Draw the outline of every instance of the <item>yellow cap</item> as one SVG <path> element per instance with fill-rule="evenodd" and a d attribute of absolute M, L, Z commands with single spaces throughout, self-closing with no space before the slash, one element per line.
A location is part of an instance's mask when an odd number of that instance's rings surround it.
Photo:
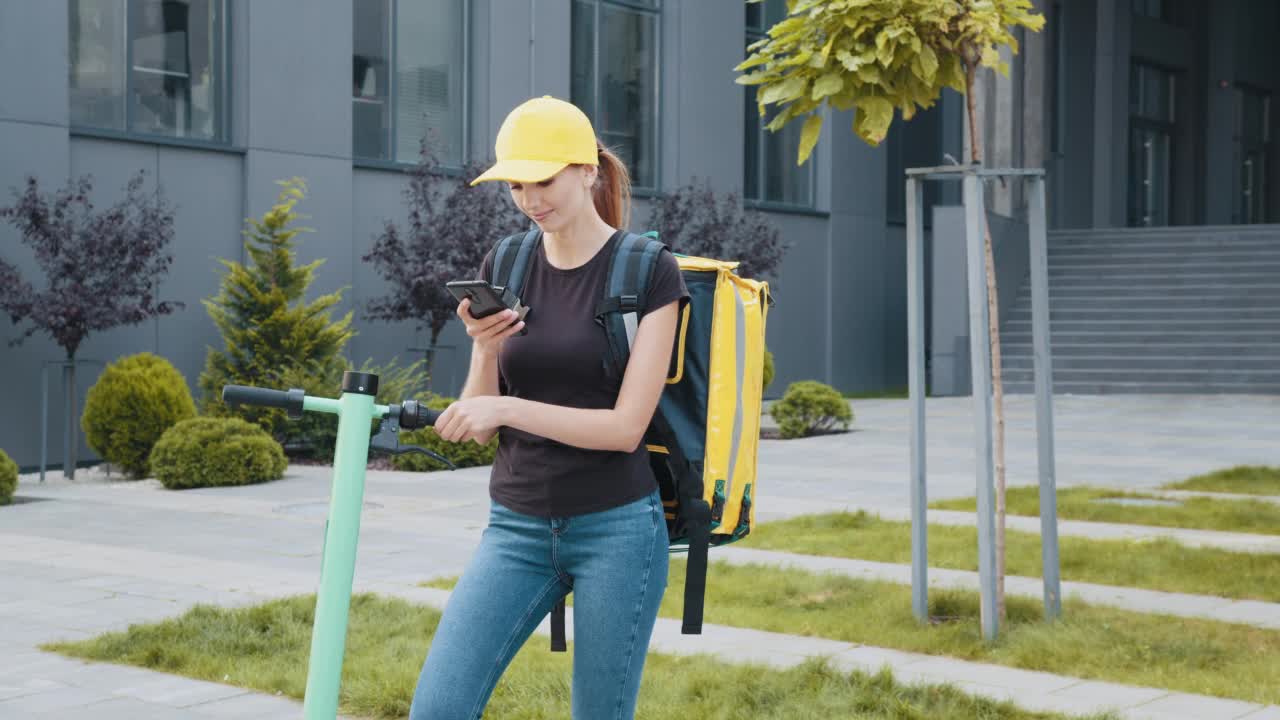
<path fill-rule="evenodd" d="M 599 165 L 596 136 L 589 119 L 576 105 L 548 96 L 525 101 L 510 112 L 499 130 L 495 145 L 496 164 L 471 183 L 502 180 L 516 183 L 539 182 L 550 178 L 570 164 Z"/>

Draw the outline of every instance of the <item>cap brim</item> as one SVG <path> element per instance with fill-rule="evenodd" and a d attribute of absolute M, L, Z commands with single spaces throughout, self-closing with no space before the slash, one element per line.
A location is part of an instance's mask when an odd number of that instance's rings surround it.
<path fill-rule="evenodd" d="M 498 161 L 495 165 L 471 182 L 472 186 L 482 182 L 493 181 L 504 181 L 520 183 L 540 182 L 553 176 L 565 168 L 569 163 L 553 161 L 509 159 Z"/>

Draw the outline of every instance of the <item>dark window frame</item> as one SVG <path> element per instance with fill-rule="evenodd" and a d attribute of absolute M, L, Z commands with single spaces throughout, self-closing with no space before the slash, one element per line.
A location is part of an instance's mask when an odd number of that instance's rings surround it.
<path fill-rule="evenodd" d="M 219 150 L 233 149 L 232 79 L 233 75 L 230 31 L 234 26 L 232 14 L 234 3 L 230 0 L 207 0 L 218 9 L 217 41 L 213 49 L 214 58 L 210 66 L 218 69 L 213 75 L 211 94 L 217 104 L 214 138 L 180 136 L 173 134 L 147 132 L 133 129 L 135 114 L 132 96 L 134 85 L 134 38 L 131 31 L 135 23 L 136 4 L 130 0 L 116 0 L 123 24 L 123 88 L 121 100 L 123 104 L 123 128 L 75 122 L 73 113 L 69 113 L 68 130 L 71 135 L 153 143 L 157 144 Z M 77 50 L 72 34 L 78 8 L 73 2 L 68 2 L 68 55 L 67 72 L 71 73 L 75 67 Z M 74 101 L 68 87 L 68 103 Z"/>
<path fill-rule="evenodd" d="M 766 138 L 772 133 L 767 128 L 766 118 L 757 116 L 757 123 L 755 145 L 756 195 L 748 194 L 747 172 L 750 164 L 747 160 L 747 135 L 749 131 L 744 117 L 744 128 L 743 148 L 744 158 L 742 194 L 744 202 L 759 208 L 808 214 L 816 211 L 818 190 L 817 185 L 817 166 L 819 157 L 816 147 L 803 169 L 788 165 L 784 170 L 788 172 L 803 170 L 808 172 L 808 197 L 806 202 L 785 201 L 769 198 L 766 191 L 768 174 Z M 744 59 L 749 56 L 746 50 L 752 43 L 767 37 L 770 21 L 779 19 L 768 17 L 768 3 L 746 5 L 745 26 Z M 753 101 L 756 86 L 744 86 L 745 104 L 743 113 L 754 113 L 757 106 Z M 759 14 L 760 25 L 750 25 L 750 15 Z"/>
<path fill-rule="evenodd" d="M 1177 134 L 1178 92 L 1182 83 L 1179 70 L 1167 67 L 1138 58 L 1133 58 L 1130 68 L 1130 102 L 1128 112 L 1128 139 L 1131 144 L 1136 131 L 1150 131 L 1162 134 L 1168 139 L 1169 155 L 1167 162 L 1168 174 L 1166 180 L 1166 203 L 1168 216 L 1164 224 L 1151 226 L 1160 227 L 1172 225 L 1175 220 L 1174 211 L 1178 198 L 1176 172 L 1179 155 L 1177 144 Z M 1143 69 L 1153 70 L 1166 75 L 1166 81 L 1171 85 L 1168 89 L 1169 107 L 1167 116 L 1163 119 L 1150 115 L 1141 114 L 1134 106 L 1133 98 L 1137 90 L 1133 81 L 1135 74 Z M 1134 168 L 1130 166 L 1127 171 L 1132 175 L 1128 179 L 1130 193 L 1127 199 L 1126 218 L 1129 227 L 1147 227 L 1142 223 L 1136 223 L 1133 215 L 1134 209 L 1131 191 L 1136 178 L 1132 176 Z M 1130 147 L 1130 159 L 1127 163 L 1131 161 L 1133 150 Z"/>
<path fill-rule="evenodd" d="M 374 157 L 356 154 L 354 142 L 356 108 L 359 101 L 355 95 L 350 96 L 353 121 L 351 154 L 353 166 L 371 169 L 402 170 L 414 167 L 418 161 L 398 161 L 397 82 L 397 61 L 399 4 L 406 0 L 386 0 L 388 5 L 386 32 L 388 37 L 386 74 L 388 123 L 383 138 L 387 152 L 385 157 Z M 461 26 L 459 30 L 462 41 L 459 52 L 460 72 L 460 158 L 439 158 L 442 169 L 460 171 L 468 156 L 470 145 L 470 83 L 471 79 L 470 46 L 470 33 L 472 25 L 471 2 L 467 0 L 451 0 L 459 3 L 461 11 Z M 354 21 L 351 32 L 355 32 Z"/>
<path fill-rule="evenodd" d="M 637 182 L 636 168 L 628 167 L 633 184 L 633 194 L 641 196 L 661 194 L 663 170 L 662 150 L 663 144 L 662 117 L 664 88 L 663 77 L 665 66 L 663 61 L 665 48 L 663 26 L 665 6 L 662 0 L 569 0 L 573 6 L 583 2 L 592 6 L 591 31 L 592 46 L 590 50 L 591 66 L 591 76 L 593 81 L 591 107 L 580 107 L 591 120 L 601 141 L 606 140 L 599 122 L 602 74 L 600 70 L 600 38 L 602 7 L 610 7 L 634 12 L 652 18 L 654 23 L 654 60 L 653 75 L 654 91 L 651 99 L 653 110 L 653 127 L 651 140 L 653 151 L 653 180 L 651 184 Z M 571 44 L 578 33 L 571 20 L 570 34 Z"/>
<path fill-rule="evenodd" d="M 1233 140 L 1234 152 L 1240 153 L 1236 160 L 1242 162 L 1246 156 L 1258 156 L 1263 164 L 1260 170 L 1261 185 L 1257 193 L 1259 200 L 1255 215 L 1246 214 L 1256 208 L 1248 208 L 1241 212 L 1241 197 L 1237 196 L 1232 208 L 1233 222 L 1240 224 L 1266 223 L 1271 213 L 1268 191 L 1273 169 L 1267 166 L 1271 154 L 1272 144 L 1270 116 L 1274 109 L 1274 95 L 1270 90 L 1245 83 L 1236 83 L 1233 87 Z M 1247 95 L 1260 99 L 1263 116 L 1260 126 L 1262 137 L 1247 137 L 1244 132 L 1244 101 Z M 1235 169 L 1237 181 L 1242 181 L 1240 173 L 1242 169 L 1238 164 Z M 1243 194 L 1243 186 L 1238 190 Z"/>

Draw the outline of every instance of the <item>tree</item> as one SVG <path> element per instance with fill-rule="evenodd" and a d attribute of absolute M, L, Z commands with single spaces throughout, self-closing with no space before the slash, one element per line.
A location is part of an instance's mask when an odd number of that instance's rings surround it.
<path fill-rule="evenodd" d="M 348 365 L 341 352 L 354 333 L 350 328 L 351 312 L 335 322 L 329 315 L 341 301 L 342 290 L 306 301 L 304 297 L 323 258 L 304 265 L 296 265 L 295 237 L 310 228 L 292 226 L 301 218 L 294 207 L 305 198 L 306 184 L 300 177 L 277 182 L 282 188 L 276 204 L 259 219 L 248 218 L 245 235 L 249 264 L 221 259 L 226 269 L 218 295 L 203 303 L 225 342 L 222 350 L 208 349 L 205 368 L 199 380 L 206 415 L 239 415 L 259 424 L 281 442 L 296 444 L 318 434 L 320 419 L 313 413 L 298 421 L 288 421 L 283 409 L 251 407 L 229 408 L 221 402 L 222 386 L 229 383 L 275 388 L 300 387 L 310 394 L 330 395 L 335 391 L 334 382 Z"/>
<path fill-rule="evenodd" d="M 675 252 L 697 256 L 736 261 L 740 263 L 736 271 L 740 276 L 754 278 L 774 276 L 787 248 L 777 229 L 763 213 L 745 210 L 738 196 L 733 192 L 719 198 L 707 181 L 700 185 L 696 181 L 663 195 L 652 204 L 647 229 L 658 231 L 660 238 Z"/>
<path fill-rule="evenodd" d="M 805 116 L 797 163 L 808 160 L 824 124 L 820 110 L 825 104 L 840 110 L 857 109 L 853 129 L 865 142 L 877 146 L 886 136 L 897 109 L 908 122 L 920 108 L 930 108 L 946 86 L 965 94 L 970 138 L 970 163 L 981 164 L 982 151 L 977 130 L 974 85 L 979 67 L 994 68 L 1007 76 L 1008 65 L 1000 60 L 999 47 L 1007 47 L 1016 54 L 1019 44 L 1011 31 L 1018 26 L 1039 32 L 1045 18 L 1031 12 L 1031 0 L 787 0 L 788 17 L 771 28 L 767 37 L 749 46 L 750 56 L 735 68 L 754 71 L 737 79 L 738 83 L 759 85 L 758 108 L 763 118 L 767 104 L 780 107 L 767 126 L 775 132 L 793 120 Z M 1005 481 L 1003 397 L 997 295 L 990 230 L 984 232 L 994 399 L 997 536 L 997 614 L 1004 618 L 1004 577 Z"/>
<path fill-rule="evenodd" d="M 363 259 L 392 287 L 390 293 L 367 302 L 365 319 L 392 322 L 412 320 L 417 330 L 428 329 L 431 335 L 426 368 L 431 376 L 438 337 L 450 320 L 456 317 L 457 300 L 444 288 L 448 281 L 474 278 L 486 254 L 501 238 L 527 227 L 528 221 L 509 199 L 502 184 L 483 184 L 473 188 L 468 183 L 483 172 L 486 165 L 469 161 L 459 174 L 442 167 L 427 141 L 423 143 L 418 164 L 409 172 L 410 182 L 403 195 L 410 210 L 405 230 L 388 220 Z"/>
<path fill-rule="evenodd" d="M 146 171 L 140 171 L 126 184 L 125 197 L 106 209 L 97 211 L 90 199 L 93 182 L 90 175 L 70 181 L 51 198 L 41 194 L 36 177 L 28 176 L 23 192 L 14 191 L 15 205 L 0 208 L 0 216 L 19 230 L 23 244 L 31 248 L 46 280 L 42 290 L 23 278 L 16 265 L 0 258 L 0 307 L 18 327 L 28 324 L 23 333 L 9 342 L 14 347 L 35 334 L 45 333 L 64 350 L 68 363 L 63 374 L 67 406 L 64 474 L 74 479 L 76 408 L 75 357 L 83 341 L 92 333 L 140 323 L 185 307 L 183 303 L 157 300 L 158 286 L 174 260 L 168 249 L 174 235 L 174 212 L 157 188 L 152 194 L 142 191 Z"/>

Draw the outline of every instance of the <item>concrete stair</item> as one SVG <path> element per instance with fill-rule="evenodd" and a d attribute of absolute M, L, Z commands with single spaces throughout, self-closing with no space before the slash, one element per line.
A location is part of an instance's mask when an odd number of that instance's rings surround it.
<path fill-rule="evenodd" d="M 1055 393 L 1083 394 L 1136 393 L 1237 393 L 1280 394 L 1280 225 L 1055 231 L 1049 235 L 1050 321 Z M 1012 309 L 1001 321 L 1005 390 L 1011 393 L 1034 392 L 1030 282 L 1026 279 Z"/>

